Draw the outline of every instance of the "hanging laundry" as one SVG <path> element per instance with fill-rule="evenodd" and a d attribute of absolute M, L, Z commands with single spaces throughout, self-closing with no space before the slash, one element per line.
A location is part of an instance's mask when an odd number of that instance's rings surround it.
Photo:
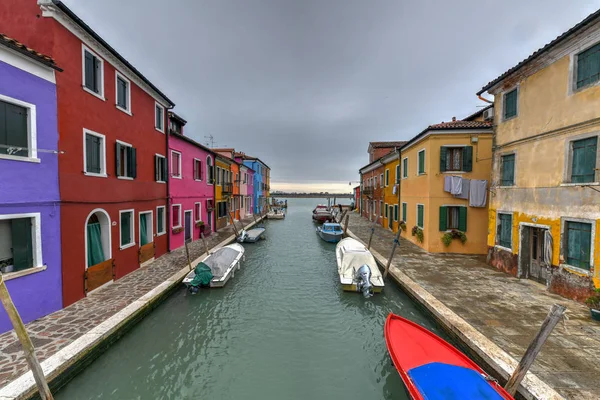
<path fill-rule="evenodd" d="M 462 179 L 462 186 L 461 193 L 457 195 L 455 195 L 455 198 L 464 199 L 468 199 L 469 197 L 470 186 L 471 180 L 467 179 Z"/>
<path fill-rule="evenodd" d="M 456 196 L 456 195 L 460 195 L 462 191 L 462 177 L 460 176 L 452 176 L 451 179 L 451 189 L 450 193 Z"/>
<path fill-rule="evenodd" d="M 472 207 L 485 207 L 487 199 L 487 180 L 472 180 L 470 185 L 469 204 Z"/>
<path fill-rule="evenodd" d="M 394 185 L 393 187 L 393 191 L 392 192 L 394 195 L 397 194 L 398 185 Z"/>
<path fill-rule="evenodd" d="M 451 192 L 452 181 L 452 177 L 448 175 L 447 174 L 444 178 L 444 191 L 447 192 Z"/>

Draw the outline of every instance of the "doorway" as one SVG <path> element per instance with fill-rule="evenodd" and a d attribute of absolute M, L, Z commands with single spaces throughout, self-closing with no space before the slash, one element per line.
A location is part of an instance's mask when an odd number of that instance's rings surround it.
<path fill-rule="evenodd" d="M 521 275 L 526 278 L 545 284 L 547 283 L 548 265 L 545 258 L 546 248 L 546 236 L 547 228 L 530 226 L 523 226 L 521 233 L 521 252 L 520 256 L 521 262 Z"/>
<path fill-rule="evenodd" d="M 388 205 L 388 225 L 389 229 L 393 230 L 393 214 L 392 216 L 393 211 L 393 207 L 390 205 Z"/>
<path fill-rule="evenodd" d="M 192 212 L 191 210 L 187 210 L 184 214 L 184 226 L 185 238 L 185 242 L 188 243 L 192 241 Z"/>

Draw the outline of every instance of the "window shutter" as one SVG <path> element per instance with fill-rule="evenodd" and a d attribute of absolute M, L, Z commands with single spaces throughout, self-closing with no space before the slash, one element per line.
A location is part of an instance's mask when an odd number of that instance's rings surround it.
<path fill-rule="evenodd" d="M 89 52 L 85 51 L 85 80 L 84 85 L 89 89 L 94 90 L 94 79 L 95 67 L 94 58 Z"/>
<path fill-rule="evenodd" d="M 442 205 L 439 209 L 439 230 L 442 231 L 446 231 L 447 229 L 447 207 Z"/>
<path fill-rule="evenodd" d="M 154 163 L 155 171 L 155 181 L 159 181 L 160 176 L 159 174 L 160 170 L 159 157 L 155 155 L 155 165 Z"/>
<path fill-rule="evenodd" d="M 101 74 L 100 67 L 100 61 L 98 58 L 94 57 L 93 56 L 94 66 L 93 85 L 93 89 L 96 93 L 100 93 L 101 92 L 99 87 L 100 83 L 100 72 Z"/>
<path fill-rule="evenodd" d="M 128 149 L 129 157 L 128 155 L 129 167 L 129 171 L 130 175 L 133 179 L 137 177 L 137 161 L 136 152 L 137 154 L 136 148 L 130 147 Z"/>
<path fill-rule="evenodd" d="M 441 148 L 440 146 L 440 172 L 445 172 L 446 170 L 447 150 L 447 148 L 442 146 Z"/>
<path fill-rule="evenodd" d="M 407 204 L 405 203 L 403 204 L 402 205 L 402 215 L 403 221 L 407 222 Z"/>
<path fill-rule="evenodd" d="M 93 136 L 86 134 L 86 149 L 85 147 L 86 155 L 86 169 L 85 167 L 86 172 L 92 172 L 93 160 Z"/>
<path fill-rule="evenodd" d="M 197 166 L 198 162 L 195 160 L 193 160 L 194 177 L 194 179 L 198 179 L 198 164 Z"/>
<path fill-rule="evenodd" d="M 27 112 L 26 108 L 11 104 L 4 103 L 5 109 L 5 127 L 6 143 L 1 143 L 10 146 L 12 146 L 24 148 L 10 153 L 13 155 L 22 156 L 28 156 L 28 150 L 26 150 L 28 146 Z M 7 153 L 8 148 L 3 151 Z"/>
<path fill-rule="evenodd" d="M 33 267 L 33 253 L 31 219 L 29 218 L 20 218 L 11 220 L 11 229 L 13 252 L 13 264 L 16 271 Z"/>
<path fill-rule="evenodd" d="M 472 170 L 472 154 L 473 150 L 472 146 L 465 146 L 463 149 L 463 171 L 467 172 L 471 172 Z"/>
<path fill-rule="evenodd" d="M 459 207 L 459 224 L 458 229 L 463 232 L 467 232 L 467 207 Z"/>
<path fill-rule="evenodd" d="M 394 220 L 397 221 L 398 221 L 398 205 L 394 205 Z"/>
<path fill-rule="evenodd" d="M 169 178 L 168 171 L 168 167 L 167 163 L 166 158 L 162 158 L 161 161 L 162 165 L 161 165 L 163 173 L 163 180 L 166 182 Z"/>
<path fill-rule="evenodd" d="M 115 147 L 116 157 L 115 155 L 115 160 L 116 176 L 120 176 L 121 164 L 122 160 L 121 159 L 121 152 L 120 154 L 121 145 L 117 142 Z"/>
<path fill-rule="evenodd" d="M 203 174 L 202 167 L 202 162 L 200 161 L 198 161 L 198 165 L 199 171 L 198 177 L 201 181 L 203 178 L 202 172 Z"/>

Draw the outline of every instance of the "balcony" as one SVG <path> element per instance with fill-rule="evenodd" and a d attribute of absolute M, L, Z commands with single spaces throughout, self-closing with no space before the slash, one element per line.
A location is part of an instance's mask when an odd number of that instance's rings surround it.
<path fill-rule="evenodd" d="M 222 194 L 226 195 L 228 194 L 232 194 L 233 190 L 233 186 L 232 183 L 223 183 L 222 186 Z"/>
<path fill-rule="evenodd" d="M 373 194 L 373 187 L 371 186 L 367 186 L 369 187 L 364 187 L 362 190 L 362 194 L 366 196 L 374 195 Z"/>

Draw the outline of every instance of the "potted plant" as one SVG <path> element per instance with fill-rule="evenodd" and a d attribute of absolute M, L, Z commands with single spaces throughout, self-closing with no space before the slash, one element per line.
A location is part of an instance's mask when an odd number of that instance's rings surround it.
<path fill-rule="evenodd" d="M 424 237 L 423 230 L 419 227 L 415 225 L 412 229 L 412 236 L 416 236 L 418 241 L 421 243 L 423 243 Z"/>
<path fill-rule="evenodd" d="M 183 227 L 174 227 L 172 230 L 173 233 L 176 234 L 183 232 Z"/>
<path fill-rule="evenodd" d="M 600 289 L 595 289 L 595 294 L 587 298 L 585 302 L 586 304 L 590 309 L 590 311 L 592 319 L 597 320 L 595 321 L 600 321 Z"/>
<path fill-rule="evenodd" d="M 448 247 L 454 239 L 458 239 L 463 243 L 461 244 L 465 244 L 467 240 L 466 234 L 464 232 L 457 230 L 453 229 L 453 230 L 447 232 L 443 235 L 441 239 L 445 246 Z"/>
<path fill-rule="evenodd" d="M 407 228 L 406 223 L 405 221 L 400 221 L 399 226 L 401 230 L 402 228 L 402 231 L 406 232 Z"/>
<path fill-rule="evenodd" d="M 201 228 L 201 230 L 202 230 L 205 224 L 203 221 L 197 221 L 195 224 L 196 227 Z"/>

